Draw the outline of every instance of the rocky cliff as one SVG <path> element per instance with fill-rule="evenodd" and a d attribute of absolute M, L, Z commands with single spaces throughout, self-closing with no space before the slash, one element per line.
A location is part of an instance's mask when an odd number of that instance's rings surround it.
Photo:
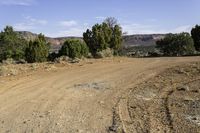
<path fill-rule="evenodd" d="M 151 46 L 156 44 L 156 41 L 165 37 L 165 34 L 142 34 L 138 35 L 129 35 L 123 36 L 123 43 L 124 47 L 128 47 L 141 46 Z M 52 51 L 59 51 L 57 50 L 61 47 L 65 40 L 70 38 L 83 39 L 80 37 L 64 37 L 56 38 L 46 37 L 47 41 L 51 44 Z M 30 40 L 34 40 L 37 36 L 38 35 L 27 31 L 19 31 L 18 33 L 24 37 L 25 39 Z"/>

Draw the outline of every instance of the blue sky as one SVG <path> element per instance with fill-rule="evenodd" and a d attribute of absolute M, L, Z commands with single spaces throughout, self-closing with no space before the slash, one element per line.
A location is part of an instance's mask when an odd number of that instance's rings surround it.
<path fill-rule="evenodd" d="M 166 33 L 170 32 L 175 33 L 179 32 L 188 31 L 196 24 L 200 24 L 200 0 L 0 0 L 0 31 L 7 25 L 12 25 L 15 30 L 30 31 L 36 33 L 43 33 L 47 36 L 55 37 L 68 36 L 82 36 L 82 33 L 96 23 L 102 22 L 106 17 L 111 16 L 117 18 L 119 22 L 122 27 L 124 32 L 128 32 L 128 34 L 139 34 L 162 33 Z"/>

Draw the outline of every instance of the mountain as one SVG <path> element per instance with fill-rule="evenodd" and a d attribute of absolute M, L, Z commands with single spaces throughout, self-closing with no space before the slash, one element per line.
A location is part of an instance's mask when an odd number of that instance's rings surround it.
<path fill-rule="evenodd" d="M 140 34 L 136 35 L 129 35 L 123 36 L 123 43 L 125 47 L 129 47 L 140 46 L 149 46 L 156 45 L 156 41 L 161 39 L 165 37 L 167 35 L 165 34 Z"/>
<path fill-rule="evenodd" d="M 57 38 L 45 37 L 48 43 L 49 42 L 51 45 L 51 51 L 53 52 L 57 52 L 59 50 L 66 39 L 78 39 L 82 40 L 82 38 L 80 37 L 61 37 Z M 17 31 L 18 35 L 19 34 L 27 40 L 29 40 L 27 41 L 33 40 L 37 38 L 38 34 L 33 33 L 28 31 Z"/>
<path fill-rule="evenodd" d="M 149 46 L 156 45 L 156 41 L 161 39 L 165 37 L 166 34 L 141 34 L 139 35 L 127 35 L 123 36 L 123 44 L 127 49 L 127 47 L 142 46 Z M 46 37 L 47 41 L 51 44 L 51 51 L 53 51 L 57 52 L 59 50 L 66 39 L 78 39 L 82 40 L 82 38 L 80 37 L 60 37 L 56 38 Z M 18 31 L 18 33 L 26 39 L 29 40 L 34 40 L 37 36 L 38 35 L 27 31 Z"/>

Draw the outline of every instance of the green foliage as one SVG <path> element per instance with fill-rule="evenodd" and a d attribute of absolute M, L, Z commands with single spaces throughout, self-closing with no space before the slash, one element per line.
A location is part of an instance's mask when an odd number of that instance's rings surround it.
<path fill-rule="evenodd" d="M 35 41 L 31 41 L 30 40 L 29 45 L 25 52 L 26 60 L 27 62 L 31 63 L 38 62 L 42 62 L 47 61 L 48 55 L 49 55 L 49 51 L 50 47 L 48 42 L 47 44 L 45 37 L 43 36 L 45 35 L 39 34 L 37 39 Z"/>
<path fill-rule="evenodd" d="M 113 36 L 112 36 L 110 44 L 112 45 L 109 47 L 115 50 L 119 50 L 121 48 L 122 40 L 122 31 L 120 26 L 116 25 L 115 24 L 113 31 Z"/>
<path fill-rule="evenodd" d="M 194 45 L 196 50 L 199 51 L 200 51 L 200 26 L 198 25 L 197 25 L 193 28 L 192 29 L 191 34 L 194 41 Z"/>
<path fill-rule="evenodd" d="M 54 52 L 52 53 L 50 53 L 48 57 L 48 61 L 53 61 L 60 56 L 59 55 L 59 54 Z"/>
<path fill-rule="evenodd" d="M 71 58 L 81 58 L 83 56 L 87 56 L 89 51 L 87 46 L 86 43 L 80 40 L 74 39 L 70 39 L 66 40 L 64 44 L 60 50 L 59 53 L 60 57 L 61 56 L 65 55 L 70 57 Z"/>
<path fill-rule="evenodd" d="M 159 51 L 156 49 L 154 45 L 149 45 L 151 46 L 138 46 L 123 48 L 121 55 L 130 56 L 139 57 L 152 56 L 156 55 L 157 56 L 159 55 Z"/>
<path fill-rule="evenodd" d="M 194 45 L 193 39 L 191 38 L 190 34 L 186 33 L 181 33 L 179 34 L 168 34 L 165 38 L 160 40 L 156 42 L 157 45 L 156 46 L 160 51 L 162 53 L 167 56 L 177 56 L 188 55 L 193 54 L 195 50 Z"/>
<path fill-rule="evenodd" d="M 88 46 L 91 53 L 95 56 L 97 52 L 99 52 L 108 48 L 115 49 L 113 50 L 117 51 L 121 48 L 122 40 L 122 31 L 120 26 L 116 24 L 117 23 L 113 20 L 112 22 L 110 19 L 107 19 L 104 23 L 100 24 L 97 24 L 92 27 L 92 30 L 87 29 L 87 31 L 83 33 L 83 36 L 84 40 Z M 115 24 L 117 25 L 114 25 Z"/>
<path fill-rule="evenodd" d="M 92 31 L 89 30 L 89 29 L 83 34 L 84 40 L 87 44 L 89 48 L 91 53 L 94 55 L 96 52 L 101 51 L 107 48 L 109 44 L 108 43 L 111 39 L 111 34 L 112 32 L 106 24 L 102 24 L 102 25 L 97 24 L 92 27 Z"/>
<path fill-rule="evenodd" d="M 12 27 L 10 26 L 6 26 L 6 27 L 3 32 L 0 33 L 0 61 L 5 60 L 8 58 L 14 58 L 12 59 L 17 60 L 24 59 L 25 58 L 25 54 L 24 52 L 28 44 L 28 43 L 25 39 L 15 32 L 14 31 Z"/>

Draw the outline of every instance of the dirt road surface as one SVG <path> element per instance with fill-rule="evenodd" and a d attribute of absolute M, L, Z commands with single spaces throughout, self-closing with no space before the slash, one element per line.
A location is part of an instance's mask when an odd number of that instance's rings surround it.
<path fill-rule="evenodd" d="M 77 133 L 98 133 L 111 132 L 113 123 L 113 112 L 117 102 L 132 88 L 137 84 L 141 83 L 167 68 L 178 65 L 196 61 L 200 61 L 200 57 L 186 57 L 184 58 L 152 58 L 140 59 L 122 58 L 104 59 L 90 62 L 80 65 L 75 65 L 69 68 L 60 68 L 55 71 L 45 72 L 37 72 L 29 76 L 22 76 L 9 80 L 6 78 L 0 78 L 0 133 Z M 126 113 L 121 112 L 126 117 Z"/>

